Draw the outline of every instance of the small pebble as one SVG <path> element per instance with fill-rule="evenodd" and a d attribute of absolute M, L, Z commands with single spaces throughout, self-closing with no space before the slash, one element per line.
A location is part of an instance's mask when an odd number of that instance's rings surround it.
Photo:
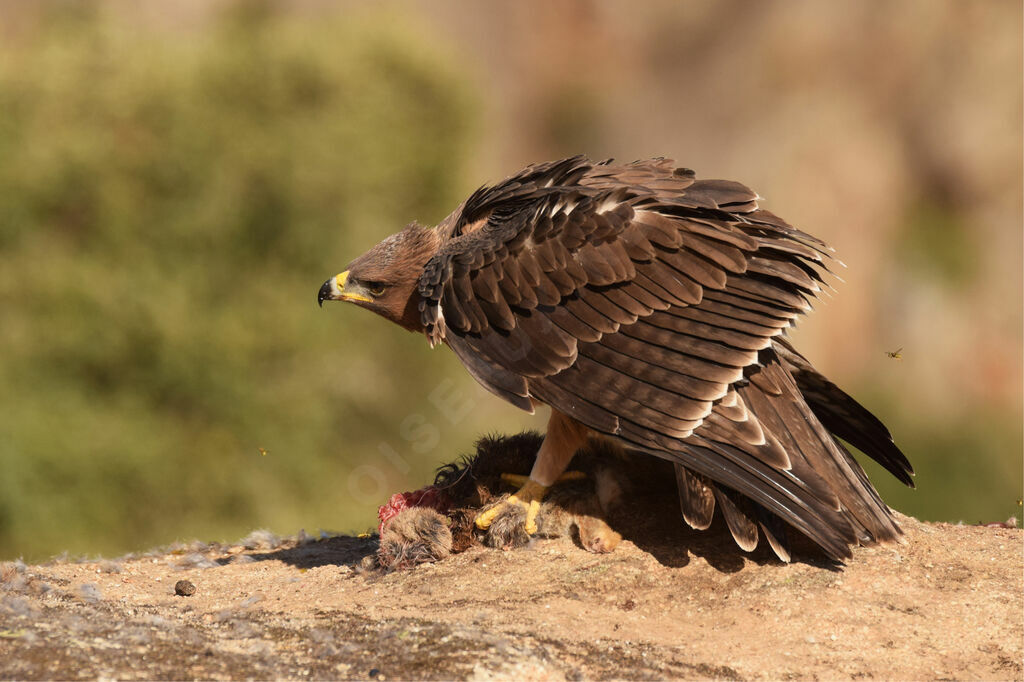
<path fill-rule="evenodd" d="M 88 603 L 94 603 L 102 599 L 102 593 L 96 585 L 91 583 L 87 583 L 80 586 L 78 590 L 78 596 L 84 601 Z"/>
<path fill-rule="evenodd" d="M 178 580 L 174 587 L 175 594 L 179 596 L 191 596 L 195 593 L 196 589 L 195 585 L 191 582 L 187 580 Z"/>
<path fill-rule="evenodd" d="M 264 598 L 263 594 L 257 593 L 250 596 L 241 602 L 241 608 L 247 608 L 263 600 Z"/>

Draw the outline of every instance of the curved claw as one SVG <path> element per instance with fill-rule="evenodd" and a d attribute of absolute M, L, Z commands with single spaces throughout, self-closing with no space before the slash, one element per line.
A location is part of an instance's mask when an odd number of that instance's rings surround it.
<path fill-rule="evenodd" d="M 517 505 L 526 508 L 527 512 L 525 526 L 525 531 L 531 535 L 537 532 L 536 520 L 540 507 L 540 502 L 546 493 L 547 487 L 527 478 L 525 484 L 514 494 L 490 508 L 481 512 L 475 519 L 475 525 L 481 529 L 487 529 L 498 515 L 510 505 Z"/>

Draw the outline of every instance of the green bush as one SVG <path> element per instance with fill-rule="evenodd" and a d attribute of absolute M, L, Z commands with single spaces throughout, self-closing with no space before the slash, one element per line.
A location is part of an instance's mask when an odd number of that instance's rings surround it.
<path fill-rule="evenodd" d="M 63 5 L 0 49 L 0 557 L 125 550 L 180 538 L 239 536 L 258 524 L 293 532 L 301 525 L 364 529 L 372 523 L 371 499 L 351 500 L 345 479 L 353 467 L 376 458 L 381 433 L 393 432 L 440 379 L 447 364 L 423 366 L 425 344 L 366 315 L 317 310 L 314 298 L 320 283 L 377 239 L 414 218 L 437 219 L 453 206 L 474 103 L 443 57 L 391 16 L 341 14 L 302 19 L 248 4 L 197 30 L 141 29 L 99 12 Z M 421 475 L 437 463 L 430 458 L 412 464 Z"/>

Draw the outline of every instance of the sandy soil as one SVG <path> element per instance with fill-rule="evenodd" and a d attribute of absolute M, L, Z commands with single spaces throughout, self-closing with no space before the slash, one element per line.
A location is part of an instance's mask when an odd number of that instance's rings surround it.
<path fill-rule="evenodd" d="M 162 678 L 550 679 L 661 678 L 790 679 L 896 678 L 911 679 L 1021 679 L 1024 600 L 1023 534 L 1017 529 L 926 524 L 901 516 L 908 543 L 859 549 L 845 566 L 828 565 L 807 548 L 788 566 L 760 551 L 744 556 L 721 530 L 624 531 L 625 541 L 611 555 L 588 554 L 567 538 L 536 541 L 524 550 L 504 551 L 478 547 L 435 564 L 387 574 L 360 571 L 358 562 L 376 549 L 376 537 L 278 538 L 258 532 L 237 546 L 197 544 L 114 561 L 60 562 L 37 566 L 6 564 L 0 572 L 0 677 L 5 679 Z M 175 584 L 184 579 L 196 586 L 192 596 L 175 595 Z"/>

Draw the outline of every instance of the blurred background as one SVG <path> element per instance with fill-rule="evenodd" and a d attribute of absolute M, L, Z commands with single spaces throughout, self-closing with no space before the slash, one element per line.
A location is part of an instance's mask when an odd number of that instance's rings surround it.
<path fill-rule="evenodd" d="M 795 333 L 798 345 L 822 370 L 886 421 L 918 471 L 916 491 L 906 490 L 875 466 L 868 471 L 891 506 L 924 519 L 978 523 L 1018 516 L 1022 474 L 1022 3 L 942 0 L 567 2 L 213 2 L 0 0 L 0 558 L 124 552 L 182 539 L 231 540 L 262 526 L 281 533 L 367 530 L 389 494 L 426 485 L 435 467 L 469 450 L 478 435 L 545 425 L 479 390 L 451 354 L 350 305 L 315 306 L 318 286 L 368 247 L 413 219 L 435 224 L 481 183 L 497 181 L 528 163 L 581 152 L 597 159 L 667 156 L 705 176 L 741 180 L 766 197 L 766 207 L 833 245 L 847 265 L 834 297 L 821 302 Z"/>

